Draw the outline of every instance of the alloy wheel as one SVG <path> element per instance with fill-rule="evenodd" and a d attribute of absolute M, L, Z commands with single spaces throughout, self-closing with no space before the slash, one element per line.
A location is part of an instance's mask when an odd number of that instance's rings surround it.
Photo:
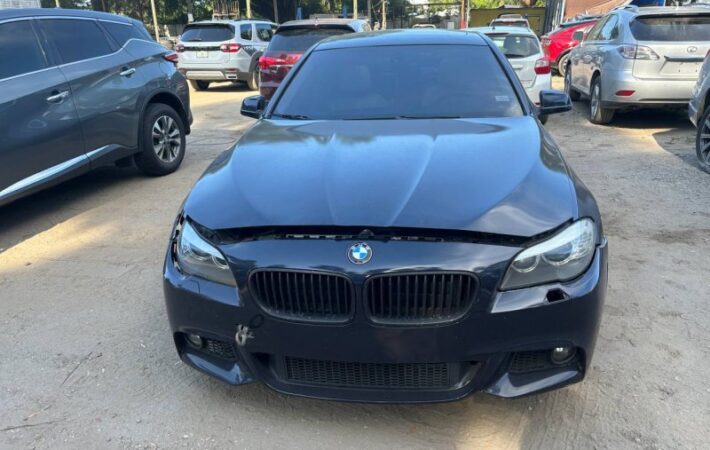
<path fill-rule="evenodd" d="M 698 149 L 700 160 L 706 164 L 710 165 L 710 115 L 707 115 L 705 120 L 702 125 L 699 138 L 699 147 Z"/>
<path fill-rule="evenodd" d="M 171 163 L 177 158 L 180 150 L 181 142 L 180 130 L 176 122 L 170 117 L 166 115 L 162 115 L 157 118 L 152 128 L 152 136 L 153 148 L 159 159 L 166 163 Z"/>
<path fill-rule="evenodd" d="M 599 83 L 594 84 L 590 101 L 591 115 L 592 117 L 596 117 L 598 112 L 599 107 L 599 103 L 600 91 Z"/>

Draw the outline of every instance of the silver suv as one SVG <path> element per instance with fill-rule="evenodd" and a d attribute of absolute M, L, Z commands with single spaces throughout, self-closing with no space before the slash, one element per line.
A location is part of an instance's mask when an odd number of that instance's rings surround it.
<path fill-rule="evenodd" d="M 258 61 L 272 37 L 277 25 L 267 21 L 250 20 L 242 21 L 222 20 L 196 22 L 186 26 L 175 49 L 179 55 L 178 68 L 186 77 L 195 90 L 206 90 L 212 81 L 245 81 L 251 90 L 258 90 L 259 72 Z"/>
<path fill-rule="evenodd" d="M 697 82 L 693 90 L 693 97 L 689 103 L 688 111 L 690 119 L 697 127 L 696 144 L 696 150 L 698 159 L 701 166 L 704 170 L 710 173 L 710 52 L 708 52 Z"/>
<path fill-rule="evenodd" d="M 579 100 L 581 93 L 590 96 L 590 122 L 600 124 L 610 123 L 616 110 L 635 106 L 660 107 L 687 106 L 705 56 L 710 48 L 710 7 L 698 5 L 678 8 L 641 8 L 629 6 L 615 10 L 604 17 L 587 33 L 579 47 L 572 50 L 565 76 L 565 90 L 573 100 Z"/>

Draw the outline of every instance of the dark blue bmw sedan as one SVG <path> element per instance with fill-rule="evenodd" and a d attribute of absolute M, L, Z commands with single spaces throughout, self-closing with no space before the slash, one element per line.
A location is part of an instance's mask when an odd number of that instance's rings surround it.
<path fill-rule="evenodd" d="M 480 390 L 510 398 L 582 381 L 590 365 L 607 285 L 607 245 L 595 199 L 564 161 L 556 144 L 536 117 L 570 109 L 569 99 L 561 92 L 543 91 L 538 109 L 531 104 L 507 60 L 486 37 L 473 33 L 430 31 L 399 31 L 353 35 L 321 42 L 305 54 L 267 105 L 259 96 L 245 99 L 241 113 L 258 119 L 233 148 L 216 159 L 193 188 L 178 215 L 165 261 L 164 286 L 168 314 L 177 351 L 185 363 L 231 384 L 260 381 L 280 392 L 316 398 L 374 402 L 428 402 L 453 400 Z"/>

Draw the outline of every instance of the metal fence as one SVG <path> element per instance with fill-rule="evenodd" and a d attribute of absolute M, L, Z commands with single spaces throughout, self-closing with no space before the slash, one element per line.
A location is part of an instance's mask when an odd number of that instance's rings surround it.
<path fill-rule="evenodd" d="M 40 8 L 41 6 L 40 0 L 0 0 L 0 9 L 13 8 Z"/>

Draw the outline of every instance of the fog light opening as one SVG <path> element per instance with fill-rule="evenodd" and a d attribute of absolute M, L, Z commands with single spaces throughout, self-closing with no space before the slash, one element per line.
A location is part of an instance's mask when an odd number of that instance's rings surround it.
<path fill-rule="evenodd" d="M 576 353 L 576 348 L 564 346 L 565 347 L 557 347 L 552 350 L 550 354 L 551 361 L 556 365 L 560 365 L 565 364 L 569 362 L 575 357 Z"/>
<path fill-rule="evenodd" d="M 187 334 L 186 338 L 189 344 L 192 346 L 196 348 L 202 348 L 203 344 L 203 340 L 200 335 L 194 334 Z"/>

